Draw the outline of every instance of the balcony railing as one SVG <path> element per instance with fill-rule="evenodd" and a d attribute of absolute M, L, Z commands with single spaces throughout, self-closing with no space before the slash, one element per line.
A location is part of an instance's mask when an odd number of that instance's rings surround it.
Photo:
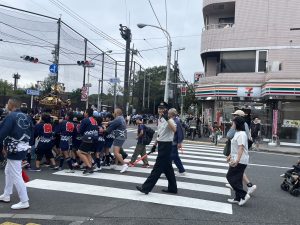
<path fill-rule="evenodd" d="M 204 27 L 203 30 L 207 30 L 218 29 L 223 29 L 230 28 L 234 26 L 234 23 L 220 23 L 216 24 L 209 24 Z"/>

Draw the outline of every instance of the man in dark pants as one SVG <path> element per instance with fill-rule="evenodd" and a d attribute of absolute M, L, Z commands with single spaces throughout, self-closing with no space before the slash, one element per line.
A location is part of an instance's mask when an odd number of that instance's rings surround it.
<path fill-rule="evenodd" d="M 136 186 L 137 190 L 145 194 L 147 194 L 152 191 L 153 188 L 157 182 L 160 177 L 163 172 L 168 180 L 168 189 L 164 189 L 161 191 L 168 193 L 172 193 L 177 194 L 177 187 L 176 180 L 173 167 L 172 166 L 171 154 L 172 150 L 172 142 L 174 138 L 174 134 L 176 131 L 176 122 L 171 118 L 170 111 L 168 116 L 167 103 L 161 103 L 158 108 L 159 118 L 158 122 L 157 139 L 151 151 L 155 153 L 156 146 L 158 146 L 158 155 L 154 166 L 152 171 L 150 175 L 147 179 L 142 186 Z"/>

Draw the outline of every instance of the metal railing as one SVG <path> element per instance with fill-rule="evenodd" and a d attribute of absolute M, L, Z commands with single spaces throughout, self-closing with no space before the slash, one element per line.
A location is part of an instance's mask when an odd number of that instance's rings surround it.
<path fill-rule="evenodd" d="M 204 25 L 206 26 L 202 29 L 205 30 L 220 29 L 224 29 L 233 27 L 234 23 L 220 23 L 216 24 L 212 24 Z"/>

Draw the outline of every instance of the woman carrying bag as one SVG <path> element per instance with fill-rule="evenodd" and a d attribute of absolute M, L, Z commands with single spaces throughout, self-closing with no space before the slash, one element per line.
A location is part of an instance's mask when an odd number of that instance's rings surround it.
<path fill-rule="evenodd" d="M 235 192 L 235 199 L 228 199 L 228 202 L 237 204 L 241 206 L 245 204 L 250 198 L 250 196 L 243 188 L 243 175 L 246 168 L 249 162 L 248 145 L 248 140 L 247 135 L 245 131 L 244 120 L 242 117 L 235 117 L 233 120 L 233 126 L 236 130 L 235 134 L 231 141 L 231 152 L 227 159 L 229 163 L 229 169 L 226 177 L 229 183 L 232 187 Z"/>

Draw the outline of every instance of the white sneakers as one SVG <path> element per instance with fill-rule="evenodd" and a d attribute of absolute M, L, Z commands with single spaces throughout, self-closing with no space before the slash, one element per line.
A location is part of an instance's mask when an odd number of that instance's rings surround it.
<path fill-rule="evenodd" d="M 128 164 L 124 164 L 120 172 L 121 173 L 123 173 L 127 171 L 128 169 Z"/>
<path fill-rule="evenodd" d="M 10 202 L 10 196 L 4 196 L 4 194 L 0 196 L 0 202 L 10 203 L 8 202 Z"/>
<path fill-rule="evenodd" d="M 248 187 L 247 194 L 251 195 L 257 188 L 257 186 L 255 185 L 251 186 L 253 187 Z"/>
<path fill-rule="evenodd" d="M 26 209 L 30 207 L 28 200 L 27 202 L 20 202 L 11 206 L 11 209 L 17 210 L 20 209 Z M 8 196 L 0 195 L 0 202 L 2 202 L 9 203 L 10 201 L 10 196 Z"/>
<path fill-rule="evenodd" d="M 230 203 L 235 204 L 239 204 L 239 201 L 238 201 L 234 199 L 228 199 L 227 201 Z"/>
<path fill-rule="evenodd" d="M 20 202 L 11 206 L 11 209 L 17 210 L 22 209 L 26 209 L 30 207 L 28 200 L 27 202 Z"/>
<path fill-rule="evenodd" d="M 243 206 L 250 198 L 250 195 L 248 194 L 246 194 L 245 198 L 240 200 L 238 204 L 239 206 Z"/>
<path fill-rule="evenodd" d="M 238 201 L 234 199 L 228 199 L 227 201 L 230 203 L 235 204 L 239 204 L 237 205 L 242 206 L 250 199 L 250 195 L 248 194 L 247 193 L 244 199 L 240 199 L 240 201 Z"/>

